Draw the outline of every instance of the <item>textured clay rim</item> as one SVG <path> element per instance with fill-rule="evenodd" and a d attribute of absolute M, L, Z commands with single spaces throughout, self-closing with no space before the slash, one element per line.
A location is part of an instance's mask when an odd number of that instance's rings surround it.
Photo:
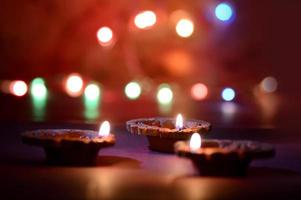
<path fill-rule="evenodd" d="M 32 145 L 41 146 L 51 146 L 55 145 L 58 146 L 62 145 L 66 142 L 71 143 L 80 143 L 88 145 L 105 146 L 110 146 L 115 144 L 115 136 L 111 134 L 107 136 L 99 136 L 97 131 L 89 130 L 66 129 L 41 129 L 39 130 L 27 131 L 21 134 L 24 143 Z"/>
<path fill-rule="evenodd" d="M 174 128 L 160 127 L 157 125 L 153 125 L 150 123 L 160 123 L 161 125 L 165 122 L 175 123 L 175 119 L 173 118 L 153 117 L 155 118 L 146 118 L 134 119 L 126 122 L 126 125 L 127 131 L 133 134 L 143 135 L 150 136 L 158 136 L 164 138 L 171 138 L 186 139 L 188 135 L 189 136 L 196 132 L 201 134 L 209 132 L 211 129 L 211 125 L 210 123 L 206 121 L 193 119 L 187 120 L 184 121 L 184 128 L 180 130 L 178 130 Z"/>
<path fill-rule="evenodd" d="M 225 156 L 230 155 L 236 154 L 242 157 L 248 157 L 252 159 L 259 159 L 270 158 L 275 155 L 275 150 L 272 145 L 265 143 L 258 142 L 254 141 L 234 140 L 203 140 L 202 143 L 206 146 L 195 151 L 191 151 L 188 142 L 180 141 L 176 142 L 174 146 L 175 146 L 175 151 L 179 156 L 188 157 L 198 157 L 208 159 L 215 154 L 220 154 Z"/>

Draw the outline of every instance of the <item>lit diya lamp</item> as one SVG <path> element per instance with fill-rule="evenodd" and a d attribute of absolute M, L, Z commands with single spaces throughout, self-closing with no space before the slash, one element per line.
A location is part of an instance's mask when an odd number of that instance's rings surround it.
<path fill-rule="evenodd" d="M 190 138 L 192 134 L 196 132 L 201 134 L 208 133 L 211 129 L 211 123 L 201 120 L 183 120 L 182 114 L 179 114 L 176 119 L 168 118 L 147 118 L 137 119 L 131 120 L 126 122 L 126 127 L 129 132 L 135 134 L 148 136 L 147 137 L 150 149 L 156 151 L 170 153 L 174 152 L 174 142 L 181 140 L 186 140 Z"/>
<path fill-rule="evenodd" d="M 115 136 L 110 133 L 110 125 L 108 121 L 104 121 L 100 127 L 99 132 L 91 130 L 58 129 L 48 129 L 40 130 L 28 131 L 22 134 L 22 139 L 23 143 L 31 145 L 40 146 L 44 148 L 46 154 L 47 160 L 50 164 L 75 165 L 91 165 L 95 164 L 98 152 L 101 148 L 112 146 L 115 144 Z"/>
<path fill-rule="evenodd" d="M 260 159 L 269 158 L 274 156 L 275 152 L 274 148 L 269 144 L 251 141 L 231 140 L 202 140 L 200 135 L 198 133 L 194 133 L 191 138 L 189 142 L 180 141 L 175 144 L 175 151 L 179 156 L 184 157 L 191 159 L 201 175 L 210 176 L 241 176 L 247 174 L 248 167 L 250 163 L 253 159 Z"/>

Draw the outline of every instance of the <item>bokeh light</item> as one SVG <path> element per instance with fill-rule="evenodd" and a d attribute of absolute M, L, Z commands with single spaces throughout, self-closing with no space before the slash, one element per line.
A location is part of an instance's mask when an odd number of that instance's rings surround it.
<path fill-rule="evenodd" d="M 112 44 L 113 38 L 113 31 L 108 27 L 104 27 L 100 28 L 97 32 L 97 38 L 99 42 L 100 45 L 104 46 L 108 46 Z"/>
<path fill-rule="evenodd" d="M 157 18 L 156 19 L 156 14 L 152 11 L 151 11 L 147 10 L 149 11 L 145 11 L 138 13 L 135 17 L 134 22 L 137 28 L 142 29 L 146 29 L 152 27 L 154 25 L 155 25 Z"/>
<path fill-rule="evenodd" d="M 133 100 L 138 98 L 140 96 L 141 92 L 141 87 L 139 83 L 137 82 L 133 82 L 135 81 L 128 83 L 125 87 L 124 91 L 126 96 L 130 99 L 134 99 Z"/>
<path fill-rule="evenodd" d="M 162 64 L 165 68 L 169 74 L 175 77 L 187 77 L 191 75 L 192 75 L 195 64 L 195 60 L 189 51 L 190 50 L 184 49 L 171 49 L 167 51 L 165 51 L 162 55 L 161 60 Z"/>
<path fill-rule="evenodd" d="M 261 90 L 267 93 L 271 93 L 276 91 L 278 86 L 278 82 L 277 81 L 274 77 L 270 76 L 265 78 L 261 81 L 260 86 Z"/>
<path fill-rule="evenodd" d="M 45 85 L 45 81 L 41 78 L 38 77 L 38 78 L 33 79 L 31 83 L 30 89 L 31 95 L 35 98 L 39 98 L 41 99 L 46 97 L 47 93 L 47 89 Z"/>
<path fill-rule="evenodd" d="M 225 88 L 224 90 L 223 88 L 222 95 L 223 100 L 228 101 L 232 101 L 235 97 L 235 91 L 231 88 Z"/>
<path fill-rule="evenodd" d="M 206 98 L 208 94 L 208 89 L 206 85 L 201 83 L 197 83 L 193 85 L 191 89 L 191 95 L 193 99 L 198 100 L 202 100 Z"/>
<path fill-rule="evenodd" d="M 97 84 L 93 83 L 91 83 L 87 85 L 84 92 L 85 98 L 89 100 L 95 100 L 99 99 L 100 94 L 101 90 L 100 92 L 100 88 Z"/>
<path fill-rule="evenodd" d="M 80 75 L 76 74 L 70 74 L 66 81 L 66 86 L 65 84 L 67 94 L 71 96 L 72 97 L 77 97 L 81 95 L 82 93 L 83 84 L 83 80 Z"/>
<path fill-rule="evenodd" d="M 102 93 L 101 88 L 98 84 L 94 83 L 91 83 L 87 85 L 84 92 L 84 104 L 85 108 L 84 113 L 85 118 L 89 121 L 91 121 L 95 120 L 99 117 L 100 111 L 99 107 L 101 103 L 101 99 Z"/>
<path fill-rule="evenodd" d="M 27 93 L 28 89 L 27 85 L 24 81 L 19 80 L 11 82 L 10 87 L 10 93 L 16 96 L 20 96 L 20 97 L 25 95 Z"/>
<path fill-rule="evenodd" d="M 38 78 L 33 79 L 30 86 L 30 90 L 32 103 L 32 107 L 33 111 L 32 110 L 33 118 L 36 121 L 42 121 L 45 119 L 47 100 L 47 89 L 45 85 L 45 82 L 43 78 L 38 77 Z"/>
<path fill-rule="evenodd" d="M 159 87 L 159 89 L 157 93 L 157 100 L 158 100 L 160 104 L 168 104 L 172 102 L 173 98 L 173 93 L 169 85 L 167 84 L 161 84 Z"/>
<path fill-rule="evenodd" d="M 233 15 L 233 9 L 230 4 L 226 3 L 221 3 L 217 5 L 215 9 L 215 15 L 218 20 L 223 21 L 227 21 L 231 19 Z"/>
<path fill-rule="evenodd" d="M 176 33 L 181 37 L 186 38 L 190 37 L 193 33 L 194 29 L 194 25 L 192 21 L 189 19 L 182 19 L 178 21 L 176 25 Z"/>

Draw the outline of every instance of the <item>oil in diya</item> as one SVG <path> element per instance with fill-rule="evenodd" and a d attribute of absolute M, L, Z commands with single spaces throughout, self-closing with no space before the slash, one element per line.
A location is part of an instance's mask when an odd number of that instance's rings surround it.
<path fill-rule="evenodd" d="M 253 159 L 262 159 L 269 158 L 274 156 L 275 152 L 274 148 L 269 144 L 252 141 L 234 140 L 202 140 L 200 135 L 198 133 L 194 133 L 191 138 L 189 142 L 185 141 L 180 141 L 175 144 L 175 151 L 178 156 L 185 157 L 191 159 L 194 165 L 198 170 L 200 175 L 211 176 L 241 176 L 246 175 L 249 165 Z"/>
<path fill-rule="evenodd" d="M 128 131 L 133 134 L 144 135 L 147 137 L 149 145 L 149 149 L 156 151 L 168 153 L 174 153 L 174 143 L 182 140 L 184 141 L 189 139 L 194 132 L 201 133 L 199 134 L 204 134 L 208 133 L 211 129 L 211 124 L 208 122 L 202 120 L 198 120 L 192 119 L 184 121 L 182 115 L 179 113 L 176 119 L 170 118 L 159 117 L 153 118 L 148 118 L 134 119 L 126 122 L 126 127 Z"/>
<path fill-rule="evenodd" d="M 88 130 L 66 129 L 45 129 L 29 131 L 22 133 L 22 139 L 23 143 L 31 145 L 39 146 L 43 147 L 46 154 L 47 161 L 49 164 L 62 165 L 92 165 L 96 164 L 96 161 L 99 150 L 106 147 L 113 146 L 115 143 L 115 136 L 110 133 L 110 125 L 108 121 L 106 121 L 101 124 L 99 131 Z"/>

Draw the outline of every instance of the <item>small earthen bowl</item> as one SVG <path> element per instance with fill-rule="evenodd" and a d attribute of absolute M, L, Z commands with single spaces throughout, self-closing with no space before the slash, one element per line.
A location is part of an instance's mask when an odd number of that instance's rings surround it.
<path fill-rule="evenodd" d="M 144 135 L 147 137 L 149 144 L 149 149 L 156 151 L 167 153 L 174 153 L 174 143 L 181 140 L 188 140 L 192 134 L 196 132 L 202 134 L 208 133 L 211 129 L 211 123 L 201 120 L 185 120 L 183 129 L 178 130 L 175 126 L 175 119 L 158 117 L 156 118 L 144 118 L 131 120 L 126 122 L 126 127 L 128 132 L 139 135 Z"/>
<path fill-rule="evenodd" d="M 99 136 L 98 132 L 90 130 L 59 129 L 46 129 L 44 130 L 36 130 L 24 132 L 22 135 L 22 139 L 23 143 L 31 145 L 40 146 L 44 148 L 46 155 L 47 160 L 49 164 L 62 165 L 95 165 L 99 149 L 115 145 L 115 136 L 111 134 L 107 136 Z"/>
<path fill-rule="evenodd" d="M 191 150 L 188 143 L 182 141 L 175 143 L 175 151 L 179 157 L 185 157 L 191 159 L 194 165 L 198 170 L 200 175 L 211 176 L 241 176 L 246 175 L 249 165 L 253 159 L 264 159 L 273 157 L 275 155 L 275 151 L 273 147 L 269 144 L 251 141 L 215 140 L 202 140 L 202 147 L 196 150 Z"/>

